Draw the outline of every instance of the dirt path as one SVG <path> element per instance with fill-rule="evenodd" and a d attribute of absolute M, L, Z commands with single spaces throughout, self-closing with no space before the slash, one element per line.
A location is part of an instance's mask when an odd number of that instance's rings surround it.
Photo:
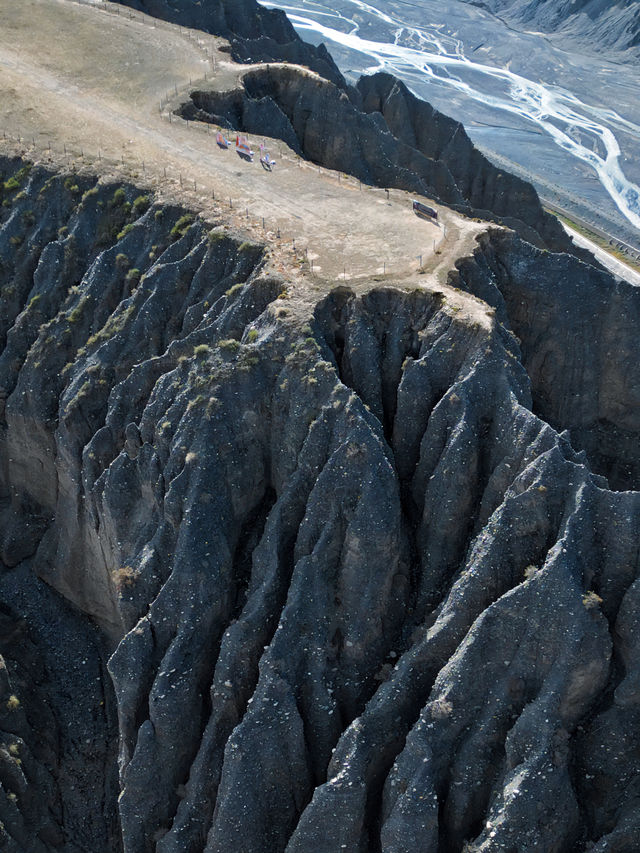
<path fill-rule="evenodd" d="M 414 217 L 407 193 L 361 187 L 358 182 L 301 161 L 284 145 L 271 142 L 270 149 L 279 162 L 272 174 L 263 170 L 258 162 L 245 163 L 234 152 L 217 149 L 213 132 L 170 115 L 165 102 L 187 96 L 191 82 L 211 80 L 213 65 L 222 78 L 234 74 L 227 55 L 217 50 L 222 40 L 138 15 L 114 4 L 91 4 L 62 0 L 0 0 L 0 114 L 3 132 L 12 138 L 21 137 L 30 157 L 92 164 L 105 174 L 119 173 L 151 186 L 162 195 L 199 208 L 205 217 L 219 218 L 221 214 L 259 239 L 305 253 L 316 277 L 340 280 L 382 274 L 407 276 L 417 272 L 420 264 L 439 279 L 455 258 L 472 249 L 475 235 L 486 226 L 440 209 L 440 227 Z"/>

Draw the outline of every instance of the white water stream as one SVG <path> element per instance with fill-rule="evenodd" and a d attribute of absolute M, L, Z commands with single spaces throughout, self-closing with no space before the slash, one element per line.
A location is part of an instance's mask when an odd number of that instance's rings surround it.
<path fill-rule="evenodd" d="M 387 71 L 402 79 L 409 87 L 418 73 L 423 79 L 432 78 L 483 104 L 515 115 L 534 124 L 551 138 L 558 147 L 592 167 L 602 185 L 624 217 L 640 231 L 640 188 L 626 177 L 620 164 L 621 150 L 612 128 L 619 128 L 640 138 L 640 126 L 626 120 L 614 111 L 591 106 L 563 88 L 528 79 L 507 69 L 481 64 L 466 57 L 461 41 L 443 33 L 444 25 L 430 24 L 423 26 L 407 25 L 397 18 L 359 0 L 343 0 L 343 4 L 384 28 L 392 41 L 371 40 L 360 35 L 360 24 L 319 0 L 296 0 L 286 3 L 263 0 L 263 5 L 284 10 L 299 33 L 310 31 L 325 41 L 349 49 L 373 60 L 374 64 L 362 67 L 363 74 Z"/>

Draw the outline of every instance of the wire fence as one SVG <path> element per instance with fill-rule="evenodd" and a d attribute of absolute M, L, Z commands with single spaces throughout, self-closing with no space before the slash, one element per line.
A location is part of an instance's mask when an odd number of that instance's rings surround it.
<path fill-rule="evenodd" d="M 124 181 L 140 180 L 152 190 L 174 187 L 186 194 L 195 195 L 199 203 L 216 215 L 226 212 L 239 227 L 251 227 L 260 231 L 264 238 L 290 250 L 298 261 L 306 262 L 311 273 L 316 272 L 316 261 L 321 253 L 314 251 L 307 237 L 292 227 L 286 219 L 275 220 L 251 210 L 252 200 L 247 197 L 236 197 L 225 188 L 222 176 L 220 188 L 199 183 L 186 167 L 182 170 L 165 165 L 161 175 L 123 147 L 119 159 L 97 147 L 92 150 L 76 143 L 62 142 L 62 148 L 53 145 L 46 133 L 27 136 L 13 136 L 2 130 L 4 142 L 16 144 L 22 156 L 46 153 L 50 162 L 60 162 L 72 171 L 92 167 L 99 170 L 108 169 Z M 175 114 L 181 98 L 187 96 L 194 82 L 206 82 L 215 75 L 217 62 L 214 52 L 216 37 L 196 34 L 192 31 L 105 0 L 70 0 L 79 5 L 86 6 L 154 28 L 176 29 L 199 48 L 209 65 L 202 78 L 174 82 L 158 101 L 159 115 L 169 123 L 180 125 L 190 132 L 211 136 L 212 152 L 217 148 L 215 140 L 218 132 L 228 132 L 229 128 L 203 121 L 194 121 Z M 284 168 L 294 168 L 316 174 L 329 183 L 366 194 L 376 194 L 389 204 L 407 205 L 407 195 L 402 191 L 373 187 L 350 175 L 323 167 L 301 157 L 287 146 L 272 140 L 268 145 L 277 155 L 275 171 Z M 433 237 L 426 239 L 424 253 L 407 259 L 402 268 L 422 269 L 425 258 L 438 252 L 446 237 L 446 224 L 437 223 L 438 231 Z M 338 277 L 344 280 L 373 273 L 349 268 L 352 264 L 345 260 L 342 273 Z M 400 272 L 395 263 L 382 259 L 382 265 L 373 272 L 384 275 Z"/>

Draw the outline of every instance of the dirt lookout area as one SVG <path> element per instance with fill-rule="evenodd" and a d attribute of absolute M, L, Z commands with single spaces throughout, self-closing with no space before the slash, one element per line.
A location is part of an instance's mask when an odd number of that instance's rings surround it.
<path fill-rule="evenodd" d="M 256 156 L 250 163 L 234 152 L 235 133 L 229 151 L 216 146 L 216 129 L 210 125 L 186 121 L 173 113 L 194 88 L 230 89 L 249 66 L 231 63 L 225 40 L 160 21 L 111 3 L 82 3 L 69 0 L 28 0 L 19 4 L 0 0 L 0 107 L 3 153 L 19 153 L 36 162 L 99 173 L 105 179 L 130 180 L 153 191 L 158 199 L 179 203 L 200 213 L 206 221 L 225 222 L 270 247 L 275 265 L 290 267 L 292 259 L 314 287 L 346 280 L 353 285 L 386 276 L 416 284 L 443 283 L 453 260 L 473 249 L 475 237 L 485 226 L 440 207 L 437 225 L 414 216 L 411 194 L 369 187 L 354 179 L 304 161 L 280 141 L 250 138 Z M 261 168 L 257 148 L 263 142 L 278 165 L 271 171 Z"/>

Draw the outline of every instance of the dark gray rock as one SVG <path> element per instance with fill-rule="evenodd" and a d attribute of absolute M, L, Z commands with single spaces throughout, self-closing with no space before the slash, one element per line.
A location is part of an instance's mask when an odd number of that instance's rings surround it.
<path fill-rule="evenodd" d="M 171 208 L 136 202 L 137 189 L 89 181 L 75 192 L 64 177 L 33 168 L 0 210 L 4 350 L 0 356 L 0 526 L 4 547 L 0 579 L 0 762 L 2 841 L 9 851 L 165 853 L 454 850 L 633 851 L 638 823 L 638 554 L 639 492 L 613 491 L 591 462 L 617 486 L 634 485 L 635 457 L 609 432 L 610 462 L 598 464 L 602 421 L 635 436 L 637 291 L 573 258 L 538 250 L 504 229 L 491 229 L 440 289 L 336 288 L 318 298 L 270 272 L 261 248 Z M 3 186 L 22 164 L 0 160 Z M 38 203 L 39 222 L 22 215 Z"/>
<path fill-rule="evenodd" d="M 564 39 L 573 39 L 588 51 L 601 51 L 614 52 L 619 59 L 637 62 L 640 58 L 640 3 L 636 0 L 612 0 L 606 3 L 599 0 L 463 0 L 488 10 L 511 23 L 527 29 L 535 28 L 550 33 L 560 33 Z"/>

